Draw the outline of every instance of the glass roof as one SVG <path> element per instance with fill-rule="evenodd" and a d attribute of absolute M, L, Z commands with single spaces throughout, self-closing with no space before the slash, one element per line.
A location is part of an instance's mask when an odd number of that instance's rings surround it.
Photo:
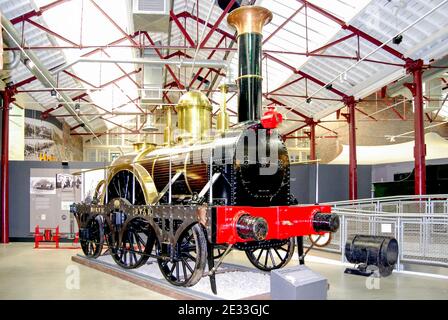
<path fill-rule="evenodd" d="M 70 1 L 55 7 L 45 13 L 45 22 L 51 30 L 56 30 L 63 37 L 75 43 L 85 46 L 91 46 L 106 45 L 124 36 L 121 30 L 128 34 L 130 30 L 129 11 L 129 4 L 125 1 L 95 0 L 96 4 L 112 19 L 113 23 L 90 1 Z M 71 68 L 73 73 L 77 76 L 84 87 L 93 89 L 103 87 L 101 90 L 92 90 L 89 94 L 93 103 L 106 110 L 113 111 L 119 108 L 119 112 L 139 112 L 137 105 L 128 101 L 138 99 L 139 92 L 135 82 L 135 75 L 125 77 L 114 84 L 109 82 L 135 70 L 135 66 L 131 64 L 91 63 L 76 63 Z M 77 50 L 63 50 L 65 57 L 69 63 L 83 56 L 91 58 L 117 58 L 124 59 L 133 57 L 133 48 L 119 48 L 109 48 L 102 50 L 83 49 Z M 129 116 L 114 116 L 114 122 L 123 123 L 129 120 Z M 52 2 L 48 0 L 34 0 L 38 8 Z M 67 42 L 58 37 L 54 37 L 59 46 L 67 45 Z M 106 126 L 110 128 L 116 125 L 106 121 Z M 125 40 L 120 44 L 127 45 L 131 44 L 129 40 Z"/>
<path fill-rule="evenodd" d="M 349 31 L 341 29 L 340 25 L 328 17 L 310 8 L 306 11 L 301 0 L 259 0 L 254 2 L 273 11 L 273 21 L 263 29 L 264 43 L 262 47 L 280 62 L 269 59 L 263 59 L 263 93 L 269 92 L 300 77 L 282 63 L 312 75 L 324 82 L 330 81 L 357 61 L 328 58 L 308 57 L 303 52 L 311 52 L 335 40 L 349 35 Z M 80 44 L 84 46 L 106 45 L 120 38 L 125 38 L 120 44 L 124 46 L 133 44 L 124 36 L 133 31 L 130 9 L 132 1 L 80 0 L 65 2 L 46 11 L 42 16 L 33 18 L 43 20 L 45 27 L 58 33 L 60 37 L 54 36 L 48 37 L 61 46 Z M 409 25 L 442 1 L 438 0 L 427 2 L 420 0 L 401 1 L 397 0 L 308 0 L 308 2 L 317 5 L 337 18 L 368 33 L 381 41 L 386 41 L 398 31 Z M 132 112 L 142 112 L 138 102 L 139 92 L 137 75 L 132 74 L 139 66 L 131 64 L 95 63 L 76 63 L 66 71 L 76 76 L 78 85 L 91 89 L 89 96 L 94 104 L 107 111 Z M 442 31 L 447 29 L 448 11 L 438 10 L 405 33 L 405 40 L 399 47 L 391 44 L 392 47 L 414 58 L 437 58 L 440 50 L 446 53 L 447 42 Z M 293 96 L 311 94 L 323 87 L 310 81 L 300 81 L 277 92 L 279 101 L 310 117 L 320 118 L 332 113 L 340 107 L 339 101 L 314 101 L 312 106 L 305 104 L 303 100 Z M 382 79 L 387 80 L 386 76 L 398 68 L 379 64 L 362 63 L 333 84 L 338 90 L 349 95 L 368 91 Z M 68 64 L 82 56 L 93 58 L 110 58 L 131 59 L 137 54 L 137 50 L 127 47 L 98 49 L 61 50 Z M 329 55 L 354 56 L 358 49 L 364 56 L 378 47 L 364 40 L 357 44 L 356 36 L 347 40 L 320 52 Z M 206 0 L 193 1 L 173 0 L 173 13 L 178 14 L 183 13 L 196 14 L 205 22 L 212 1 Z M 163 45 L 186 45 L 185 37 L 176 24 L 171 23 L 170 34 L 151 33 L 151 37 Z M 231 46 L 232 40 L 222 33 L 235 34 L 224 18 L 218 28 L 221 33 L 215 32 L 205 46 L 213 48 L 218 45 L 222 48 Z M 198 41 L 204 26 L 193 19 L 180 20 L 194 41 Z M 234 51 L 217 50 L 212 59 L 217 60 L 230 59 L 233 76 L 236 77 L 237 56 Z M 173 68 L 178 78 L 187 85 L 199 68 Z M 135 116 L 111 116 L 111 122 L 98 120 L 94 123 L 111 128 L 135 118 Z M 370 58 L 380 61 L 403 62 L 380 49 Z M 202 85 L 201 89 L 216 89 L 224 77 L 213 72 L 206 80 L 216 77 L 217 81 Z M 228 105 L 232 123 L 237 109 L 235 95 L 230 92 Z M 208 23 L 212 26 L 223 13 L 215 3 Z M 215 112 L 222 100 L 219 92 L 210 95 Z M 211 50 L 198 50 L 197 59 L 205 60 L 211 55 Z M 38 8 L 51 3 L 55 0 L 29 0 Z M 318 95 L 331 99 L 339 98 L 332 92 L 323 89 Z M 61 71 L 58 77 L 62 86 L 62 81 L 74 80 Z M 56 51 L 37 51 L 42 60 Z M 180 92 L 172 92 L 168 95 L 176 102 Z M 448 115 L 446 101 L 439 115 Z M 173 76 L 167 73 L 166 83 L 174 82 Z M 190 56 L 194 56 L 194 50 L 180 50 Z M 59 60 L 52 59 L 55 64 L 65 64 Z M 200 76 L 205 77 L 208 73 L 205 69 Z M 179 56 L 171 59 L 183 59 L 189 57 Z M 25 9 L 14 17 L 29 11 Z M 210 31 L 209 27 L 204 29 L 206 34 Z M 200 80 L 195 83 L 195 87 L 199 86 Z M 432 50 L 436 43 L 438 48 Z M 176 50 L 169 51 L 172 55 Z"/>

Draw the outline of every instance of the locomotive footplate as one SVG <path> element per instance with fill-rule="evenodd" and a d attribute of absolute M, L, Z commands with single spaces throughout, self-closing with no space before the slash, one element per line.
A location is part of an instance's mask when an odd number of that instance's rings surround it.
<path fill-rule="evenodd" d="M 82 248 L 88 258 L 97 258 L 102 252 L 103 246 L 107 246 L 112 257 L 119 266 L 130 269 L 145 265 L 149 257 L 156 258 L 160 269 L 167 281 L 177 286 L 193 286 L 205 275 L 205 265 L 209 264 L 209 270 L 216 271 L 227 253 L 233 248 L 245 252 L 250 262 L 260 270 L 269 271 L 282 267 L 288 263 L 294 251 L 295 237 L 336 231 L 339 225 L 338 216 L 332 212 L 330 206 L 283 206 L 261 207 L 237 206 L 177 205 L 132 205 L 126 199 L 116 198 L 105 205 L 91 204 L 72 204 L 71 209 L 79 225 Z M 209 276 L 213 292 L 217 292 L 214 272 L 209 272 Z M 220 259 L 216 267 L 213 260 Z M 223 256 L 221 249 L 226 250 Z"/>
<path fill-rule="evenodd" d="M 331 206 L 283 206 L 261 207 L 237 206 L 219 206 L 193 205 L 189 206 L 173 205 L 131 205 L 126 199 L 116 199 L 105 205 L 98 205 L 74 204 L 71 209 L 77 220 L 84 237 L 89 240 L 89 232 L 87 225 L 91 218 L 99 215 L 103 217 L 104 226 L 110 230 L 126 229 L 128 222 L 138 218 L 150 225 L 159 243 L 175 245 L 183 232 L 194 224 L 198 224 L 202 226 L 210 243 L 222 245 L 237 244 L 236 248 L 243 250 L 280 245 L 286 240 L 292 237 L 329 232 L 335 232 L 339 226 L 339 220 L 337 215 L 331 212 Z"/>

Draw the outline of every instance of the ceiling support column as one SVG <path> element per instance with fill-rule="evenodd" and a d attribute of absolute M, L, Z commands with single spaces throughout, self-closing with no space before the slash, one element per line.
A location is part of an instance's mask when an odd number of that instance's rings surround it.
<path fill-rule="evenodd" d="M 307 121 L 310 131 L 305 133 L 308 135 L 310 142 L 310 155 L 309 160 L 313 161 L 317 159 L 316 154 L 316 140 L 315 129 L 317 124 L 318 123 L 311 119 L 307 120 Z"/>
<path fill-rule="evenodd" d="M 9 172 L 9 117 L 10 103 L 14 101 L 13 96 L 13 89 L 7 86 L 3 92 L 2 90 L 2 134 L 1 157 L 1 177 L 0 181 L 1 189 L 1 196 L 0 210 L 1 220 L 1 231 L 0 242 L 5 244 L 9 243 Z"/>
<path fill-rule="evenodd" d="M 349 200 L 356 200 L 358 197 L 357 172 L 357 165 L 356 142 L 356 125 L 355 116 L 356 108 L 355 110 L 356 102 L 353 96 L 344 97 L 344 102 L 348 109 L 348 113 L 347 118 L 349 126 L 349 181 Z"/>
<path fill-rule="evenodd" d="M 407 72 L 413 75 L 413 83 L 408 83 L 404 84 L 412 93 L 414 100 L 414 138 L 415 142 L 414 147 L 414 161 L 415 165 L 414 172 L 414 189 L 415 195 L 421 195 L 426 194 L 426 165 L 425 161 L 426 155 L 426 147 L 424 133 L 424 117 L 423 102 L 422 79 L 423 60 L 414 60 L 408 59 L 406 62 L 406 66 Z"/>

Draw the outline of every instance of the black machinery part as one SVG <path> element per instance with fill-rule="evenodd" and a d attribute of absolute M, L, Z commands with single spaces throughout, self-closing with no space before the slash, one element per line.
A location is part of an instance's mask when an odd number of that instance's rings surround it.
<path fill-rule="evenodd" d="M 219 7 L 223 10 L 225 10 L 227 6 L 228 6 L 231 1 L 232 0 L 217 0 L 217 3 Z M 240 7 L 242 0 L 236 0 L 231 7 L 228 12 L 230 13 L 231 12 L 236 9 Z"/>
<path fill-rule="evenodd" d="M 399 249 L 397 240 L 393 237 L 385 236 L 359 235 L 352 235 L 347 240 L 345 247 L 345 257 L 350 263 L 357 264 L 361 264 L 361 272 L 349 272 L 353 269 L 346 270 L 346 273 L 354 273 L 364 275 L 369 275 L 374 272 L 363 274 L 361 273 L 365 272 L 367 267 L 374 266 L 378 268 L 380 276 L 387 276 L 391 274 L 394 267 L 398 260 Z"/>
<path fill-rule="evenodd" d="M 264 218 L 260 217 L 255 217 L 248 214 L 243 214 L 238 220 L 236 226 L 238 235 L 243 239 L 253 239 L 257 241 L 265 240 L 268 230 L 268 226 L 267 222 Z"/>
<path fill-rule="evenodd" d="M 336 232 L 339 228 L 340 223 L 338 214 L 332 213 L 323 213 L 317 212 L 313 217 L 312 221 L 313 225 L 313 229 L 317 232 Z"/>

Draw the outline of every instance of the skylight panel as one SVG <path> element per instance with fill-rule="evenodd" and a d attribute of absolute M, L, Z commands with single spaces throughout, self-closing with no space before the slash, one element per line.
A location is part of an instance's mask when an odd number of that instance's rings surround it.
<path fill-rule="evenodd" d="M 106 13 L 107 17 L 90 1 L 70 1 L 59 5 L 46 12 L 42 17 L 50 30 L 56 31 L 61 37 L 54 37 L 59 46 L 73 45 L 62 39 L 62 37 L 73 43 L 85 46 L 103 46 L 125 37 L 124 33 L 129 33 L 129 22 L 128 9 L 126 1 L 95 0 L 96 4 Z M 111 82 L 135 70 L 135 65 L 128 63 L 124 64 L 104 63 L 78 62 L 71 67 L 67 71 L 79 78 L 79 82 L 86 88 L 106 86 L 102 89 L 91 92 L 92 102 L 104 109 L 110 111 L 129 102 L 129 98 L 134 99 L 138 97 L 138 92 L 135 83 L 126 77 L 115 83 Z M 69 64 L 87 54 L 87 58 L 108 59 L 130 59 L 134 56 L 132 47 L 121 47 L 94 51 L 95 48 L 79 49 L 64 49 L 63 52 Z M 120 113 L 128 109 L 133 112 L 139 112 L 134 103 L 129 103 L 129 107 L 120 108 Z M 34 0 L 37 7 L 43 6 L 53 1 L 43 0 Z M 119 43 L 124 46 L 132 45 L 128 38 Z M 135 75 L 128 76 L 135 81 Z M 121 119 L 117 118 L 114 122 L 119 123 Z M 109 128 L 111 124 L 106 122 Z M 113 24 L 109 19 L 113 20 Z M 115 26 L 114 23 L 120 27 Z"/>

